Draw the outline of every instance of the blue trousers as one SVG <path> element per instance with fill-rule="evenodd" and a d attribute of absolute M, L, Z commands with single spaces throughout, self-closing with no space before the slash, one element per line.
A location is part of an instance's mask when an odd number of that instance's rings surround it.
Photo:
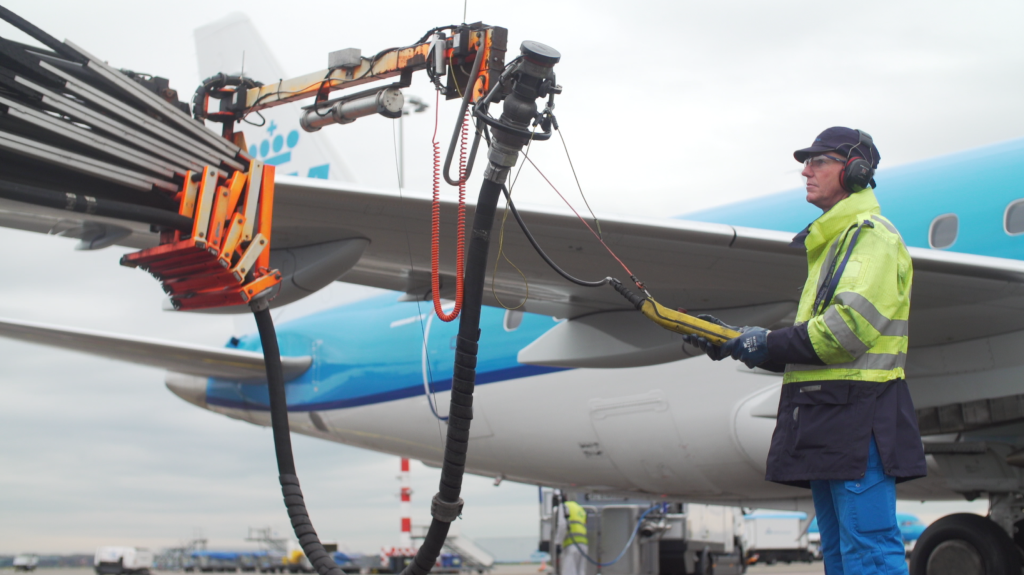
<path fill-rule="evenodd" d="M 812 480 L 811 487 L 820 534 L 826 575 L 908 575 L 908 569 L 905 558 L 905 549 L 895 515 L 895 479 L 884 474 L 874 437 L 872 437 L 866 474 L 859 480 L 848 481 L 834 480 Z"/>

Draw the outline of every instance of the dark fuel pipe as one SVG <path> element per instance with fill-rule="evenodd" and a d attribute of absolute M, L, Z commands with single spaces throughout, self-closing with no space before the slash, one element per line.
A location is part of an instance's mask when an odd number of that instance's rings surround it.
<path fill-rule="evenodd" d="M 529 138 L 523 135 L 538 116 L 536 99 L 547 96 L 547 87 L 554 85 L 553 67 L 561 57 L 557 51 L 540 43 L 527 41 L 521 45 L 523 61 L 513 78 L 511 93 L 505 98 L 502 116 L 492 125 L 493 135 L 488 154 L 489 162 L 479 194 L 466 260 L 464 299 L 458 333 L 446 441 L 438 493 L 433 497 L 431 507 L 432 520 L 424 541 L 412 562 L 403 569 L 402 575 L 426 575 L 434 566 L 445 542 L 451 523 L 460 516 L 464 503 L 460 496 L 468 447 L 476 373 L 481 312 L 491 232 L 499 198 L 510 171 Z M 312 525 L 297 478 L 291 445 L 286 396 L 279 348 L 269 306 L 264 298 L 251 303 L 262 344 L 268 380 L 270 411 L 280 482 L 291 522 L 302 549 L 320 575 L 344 575 L 342 571 L 324 549 Z"/>
<path fill-rule="evenodd" d="M 553 66 L 560 60 L 560 54 L 555 50 L 538 42 L 525 41 L 521 47 L 523 61 L 513 78 L 512 90 L 504 102 L 502 115 L 493 127 L 493 137 L 488 154 L 488 164 L 478 198 L 466 259 L 463 304 L 457 340 L 446 442 L 438 493 L 433 497 L 431 508 L 432 520 L 424 541 L 412 562 L 403 569 L 402 575 L 426 575 L 436 563 L 452 522 L 460 515 L 464 503 L 460 496 L 468 448 L 480 331 L 480 320 L 490 240 L 497 204 L 510 171 L 529 138 L 522 137 L 537 116 L 537 99 L 546 96 L 546 87 L 554 84 Z"/>

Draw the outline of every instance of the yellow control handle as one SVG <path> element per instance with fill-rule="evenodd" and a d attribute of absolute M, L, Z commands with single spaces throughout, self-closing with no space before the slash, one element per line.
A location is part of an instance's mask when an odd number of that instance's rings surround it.
<path fill-rule="evenodd" d="M 645 298 L 633 293 L 616 279 L 609 277 L 609 284 L 649 319 L 666 329 L 677 333 L 695 335 L 706 338 L 715 345 L 722 345 L 727 341 L 741 335 L 741 333 L 678 311 L 665 307 L 649 297 Z"/>
<path fill-rule="evenodd" d="M 722 345 L 727 341 L 738 336 L 742 333 L 663 306 L 650 298 L 645 298 L 642 303 L 640 310 L 645 316 L 664 328 L 682 334 L 690 334 L 704 337 L 716 345 Z"/>

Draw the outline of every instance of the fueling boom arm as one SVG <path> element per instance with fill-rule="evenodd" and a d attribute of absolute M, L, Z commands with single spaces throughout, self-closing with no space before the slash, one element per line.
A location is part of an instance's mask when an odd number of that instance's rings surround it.
<path fill-rule="evenodd" d="M 359 117 L 377 112 L 382 114 L 401 113 L 401 104 L 395 108 L 375 101 L 388 90 L 408 86 L 413 72 L 430 68 L 435 77 L 446 77 L 449 85 L 446 95 L 448 99 L 460 97 L 469 84 L 470 74 L 465 68 L 473 64 L 482 51 L 482 63 L 477 81 L 471 83 L 469 101 L 476 102 L 482 99 L 492 87 L 494 80 L 504 70 L 507 33 L 505 28 L 477 24 L 437 28 L 430 31 L 418 42 L 410 46 L 384 50 L 369 58 L 363 56 L 358 49 L 350 48 L 333 52 L 329 55 L 327 69 L 266 85 L 252 87 L 242 86 L 228 97 L 222 94 L 222 111 L 231 112 L 236 120 L 264 109 L 313 97 L 316 102 L 307 107 L 306 118 L 302 123 L 306 131 L 314 131 L 320 127 L 310 128 L 309 120 L 326 118 L 326 109 L 357 101 L 367 102 L 350 116 L 337 119 L 336 123 L 345 123 Z M 380 89 L 371 89 L 328 101 L 327 97 L 332 92 L 390 78 L 400 76 L 398 84 Z M 452 37 L 446 37 L 441 30 L 452 30 Z"/>

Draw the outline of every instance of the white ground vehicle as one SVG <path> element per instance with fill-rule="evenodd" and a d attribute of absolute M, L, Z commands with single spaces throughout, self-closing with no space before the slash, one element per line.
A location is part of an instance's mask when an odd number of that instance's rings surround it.
<path fill-rule="evenodd" d="M 16 555 L 13 561 L 13 566 L 16 571 L 31 571 L 35 570 L 38 564 L 38 556 L 27 554 Z"/>
<path fill-rule="evenodd" d="M 126 574 L 149 575 L 153 562 L 154 556 L 150 550 L 143 548 L 111 546 L 97 548 L 94 560 L 94 567 L 97 575 L 117 575 Z"/>
<path fill-rule="evenodd" d="M 808 534 L 802 522 L 806 520 L 806 514 L 797 512 L 756 512 L 745 517 L 745 531 L 748 548 L 748 557 L 752 558 L 756 557 L 756 562 L 761 563 L 774 564 L 780 561 L 788 563 L 796 561 L 809 562 L 814 561 L 814 552 L 810 548 Z"/>

